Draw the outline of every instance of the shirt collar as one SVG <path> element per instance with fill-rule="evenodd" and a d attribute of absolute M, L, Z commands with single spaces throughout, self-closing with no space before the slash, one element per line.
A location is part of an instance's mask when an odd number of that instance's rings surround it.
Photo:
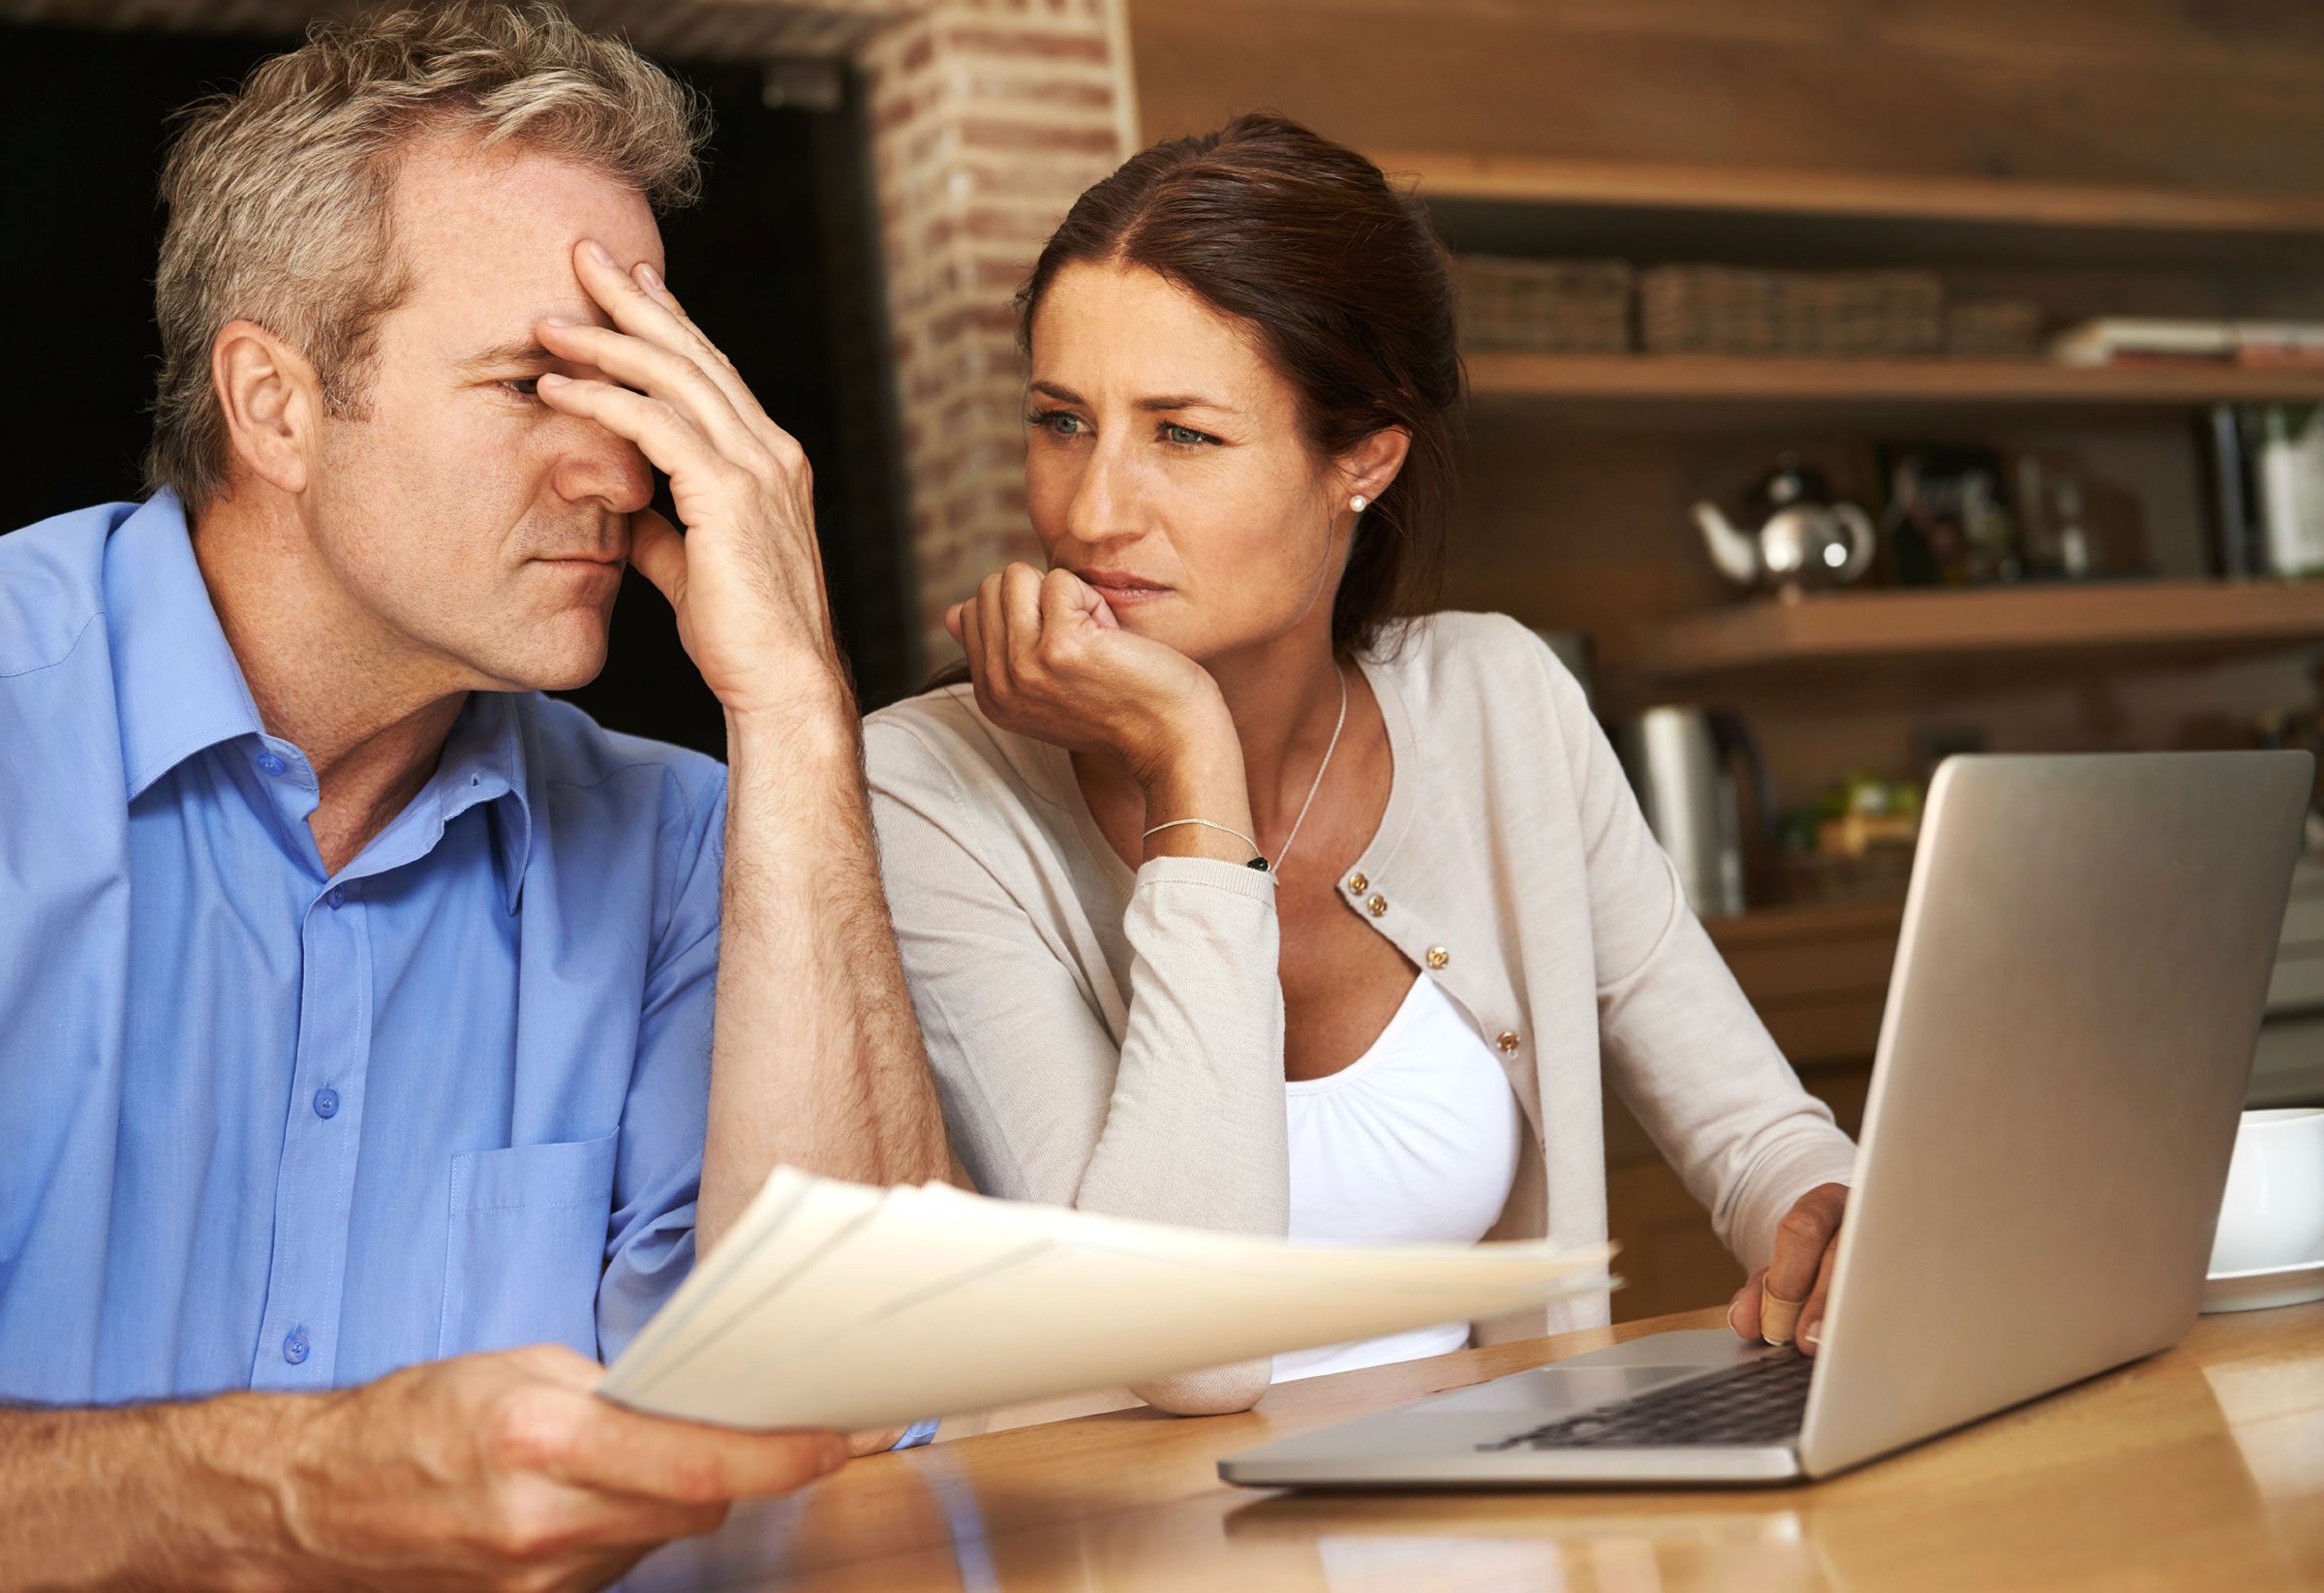
<path fill-rule="evenodd" d="M 219 621 L 193 551 L 183 509 L 175 494 L 166 488 L 134 511 L 110 533 L 104 560 L 106 616 L 112 659 L 127 800 L 134 801 L 171 769 L 208 747 L 245 735 L 264 734 L 259 712 Z M 472 692 L 445 743 L 432 785 L 443 824 L 480 802 L 489 802 L 495 859 L 508 911 L 516 911 L 531 849 L 532 830 L 525 754 L 533 693 Z"/>
<path fill-rule="evenodd" d="M 192 549 L 182 507 L 174 493 L 164 489 L 113 529 L 106 548 L 103 576 L 107 632 L 113 665 L 127 800 L 134 800 L 176 765 L 211 745 L 262 730 L 260 715 L 217 617 Z"/>
<path fill-rule="evenodd" d="M 438 793 L 440 819 L 444 825 L 477 803 L 492 803 L 488 814 L 498 870 L 507 910 L 513 914 L 519 906 L 532 840 L 532 821 L 526 777 L 526 739 L 535 698 L 533 693 L 472 692 L 445 742 L 433 786 Z"/>

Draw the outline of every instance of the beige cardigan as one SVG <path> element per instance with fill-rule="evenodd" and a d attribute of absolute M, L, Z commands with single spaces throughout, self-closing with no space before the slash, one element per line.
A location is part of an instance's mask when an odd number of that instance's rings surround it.
<path fill-rule="evenodd" d="M 1530 1131 L 1496 1238 L 1546 1236 L 1578 1246 L 1606 1237 L 1601 1067 L 1712 1217 L 1718 1236 L 1748 1269 L 1764 1264 L 1778 1219 L 1812 1186 L 1850 1179 L 1854 1147 L 1800 1086 L 1691 911 L 1578 686 L 1539 638 L 1504 616 L 1446 614 L 1416 624 L 1393 656 L 1361 660 L 1384 714 L 1393 758 L 1392 789 L 1377 834 L 1338 885 L 1348 908 L 1434 976 L 1498 1046 Z M 1288 1179 L 1274 883 L 1267 873 L 1209 859 L 1162 858 L 1130 872 L 1098 832 L 1062 750 L 991 726 L 963 686 L 933 691 L 871 716 L 865 736 L 873 811 L 903 959 L 956 1150 L 983 1192 L 1132 1216 L 1279 1236 L 1287 1228 Z M 1257 1363 L 1137 1390 L 1166 1410 L 1241 1409 L 1265 1392 L 1269 1367 Z M 1602 1295 L 1476 1328 L 1480 1342 L 1605 1323 Z"/>

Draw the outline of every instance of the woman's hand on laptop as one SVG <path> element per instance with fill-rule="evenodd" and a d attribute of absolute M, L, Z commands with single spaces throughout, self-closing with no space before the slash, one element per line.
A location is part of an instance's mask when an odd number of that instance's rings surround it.
<path fill-rule="evenodd" d="M 1796 1342 L 1803 1354 L 1816 1354 L 1840 1231 L 1849 1196 L 1848 1185 L 1827 1182 L 1804 1194 L 1778 1224 L 1770 1265 L 1754 1271 L 1733 1298 L 1727 1314 L 1730 1325 L 1742 1338 L 1775 1343 Z"/>

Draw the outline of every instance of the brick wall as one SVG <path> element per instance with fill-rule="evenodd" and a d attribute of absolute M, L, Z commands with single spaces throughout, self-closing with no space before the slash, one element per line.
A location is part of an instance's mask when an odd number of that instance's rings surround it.
<path fill-rule="evenodd" d="M 1011 299 L 1050 232 L 1081 191 L 1112 170 L 1130 151 L 1136 126 L 1121 0 L 935 0 L 917 15 L 884 28 L 860 53 L 870 83 L 875 179 L 888 281 L 892 344 L 923 635 L 931 661 L 957 655 L 940 623 L 944 607 L 1010 558 L 1037 556 L 1025 521 L 1022 486 L 1024 365 L 1015 346 Z"/>

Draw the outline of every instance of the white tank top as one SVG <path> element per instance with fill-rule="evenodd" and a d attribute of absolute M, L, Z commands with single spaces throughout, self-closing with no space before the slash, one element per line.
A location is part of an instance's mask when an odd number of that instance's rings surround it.
<path fill-rule="evenodd" d="M 1502 1213 L 1514 1179 L 1523 1118 L 1500 1062 L 1476 1026 L 1429 977 L 1422 971 L 1383 1033 L 1354 1064 L 1321 1079 L 1286 1082 L 1289 1134 L 1290 1237 L 1296 1241 L 1356 1243 L 1475 1242 L 1486 1234 Z M 1274 1356 L 1272 1380 L 1285 1381 L 1438 1354 L 1465 1347 L 1470 1324 L 1461 1320 L 1381 1337 Z"/>

